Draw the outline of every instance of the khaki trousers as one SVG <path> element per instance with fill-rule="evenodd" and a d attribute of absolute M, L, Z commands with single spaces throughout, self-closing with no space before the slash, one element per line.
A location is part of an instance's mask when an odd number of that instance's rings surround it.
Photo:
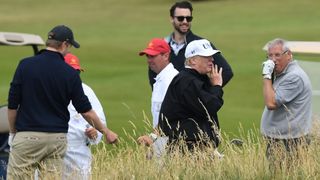
<path fill-rule="evenodd" d="M 32 132 L 18 132 L 15 136 L 12 144 L 12 148 L 9 156 L 9 160 L 7 172 L 7 178 L 16 180 L 21 179 L 34 179 L 35 170 L 38 169 L 40 170 L 40 179 L 58 179 L 61 175 L 62 165 L 63 161 L 63 157 L 66 151 L 67 146 L 67 142 L 66 133 L 58 133 L 36 132 Z"/>

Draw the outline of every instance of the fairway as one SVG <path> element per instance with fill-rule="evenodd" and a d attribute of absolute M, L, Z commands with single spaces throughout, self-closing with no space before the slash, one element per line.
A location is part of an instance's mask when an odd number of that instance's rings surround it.
<path fill-rule="evenodd" d="M 82 80 L 92 87 L 103 105 L 107 118 L 108 126 L 121 136 L 126 138 L 124 131 L 136 136 L 146 133 L 149 128 L 145 121 L 151 122 L 150 103 L 151 91 L 147 76 L 147 64 L 145 58 L 138 56 L 138 52 L 144 48 L 151 38 L 168 36 L 173 30 L 169 20 L 169 9 L 174 1 L 168 0 L 105 0 L 98 0 L 92 1 L 82 0 L 54 1 L 0 0 L 0 31 L 21 32 L 39 34 L 45 41 L 47 32 L 57 24 L 66 24 L 72 28 L 76 39 L 81 45 L 80 49 L 73 48 L 72 52 L 78 56 L 85 71 L 81 74 Z M 320 14 L 320 1 L 316 0 L 267 0 L 208 0 L 193 2 L 194 9 L 192 27 L 194 33 L 210 40 L 221 51 L 232 67 L 234 72 L 234 77 L 224 89 L 224 105 L 219 113 L 222 132 L 235 138 L 240 134 L 239 130 L 240 124 L 245 132 L 259 127 L 263 105 L 261 71 L 261 64 L 265 59 L 265 53 L 262 49 L 266 42 L 277 37 L 292 40 L 320 41 L 320 25 L 319 20 Z M 6 104 L 9 86 L 15 69 L 21 58 L 32 55 L 31 47 L 8 47 L 0 46 L 0 104 Z"/>

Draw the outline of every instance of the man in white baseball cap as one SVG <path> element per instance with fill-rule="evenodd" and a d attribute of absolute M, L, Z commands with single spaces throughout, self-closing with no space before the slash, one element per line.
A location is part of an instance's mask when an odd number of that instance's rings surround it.
<path fill-rule="evenodd" d="M 199 39 L 201 40 L 197 40 L 193 41 L 186 47 L 185 56 L 187 59 L 198 55 L 199 56 L 211 56 L 217 53 L 217 52 L 221 52 L 218 50 L 214 50 L 211 46 L 210 42 L 208 40 L 204 39 Z"/>
<path fill-rule="evenodd" d="M 188 150 L 192 151 L 196 148 L 215 147 L 219 146 L 219 125 L 217 115 L 218 110 L 222 107 L 223 103 L 222 76 L 222 68 L 218 69 L 218 65 L 214 65 L 214 62 L 212 55 L 221 52 L 212 48 L 209 41 L 204 39 L 201 39 L 190 42 L 186 48 L 185 55 L 186 59 L 185 64 L 185 69 L 181 71 L 172 81 L 168 89 L 160 110 L 159 127 L 164 134 L 169 137 L 169 145 L 174 145 L 174 147 L 179 144 L 178 140 L 182 140 L 186 143 Z"/>

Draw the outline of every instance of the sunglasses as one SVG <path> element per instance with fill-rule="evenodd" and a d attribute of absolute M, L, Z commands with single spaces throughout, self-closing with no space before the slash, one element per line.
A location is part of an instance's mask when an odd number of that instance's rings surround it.
<path fill-rule="evenodd" d="M 185 18 L 187 22 L 191 22 L 193 19 L 193 17 L 191 16 L 175 16 L 175 17 L 179 22 L 183 22 L 184 20 Z"/>

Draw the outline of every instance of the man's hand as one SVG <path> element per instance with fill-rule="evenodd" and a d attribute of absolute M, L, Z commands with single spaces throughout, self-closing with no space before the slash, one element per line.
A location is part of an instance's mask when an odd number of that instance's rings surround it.
<path fill-rule="evenodd" d="M 150 146 L 153 142 L 153 140 L 147 135 L 143 135 L 145 136 L 140 136 L 137 140 L 139 144 L 144 144 L 142 145 Z"/>
<path fill-rule="evenodd" d="M 85 129 L 85 135 L 90 139 L 95 140 L 97 137 L 97 130 L 94 128 L 92 127 L 88 127 L 90 128 Z"/>
<path fill-rule="evenodd" d="M 222 67 L 220 67 L 220 70 L 217 65 L 214 65 L 212 68 L 211 72 L 208 75 L 212 86 L 213 86 L 217 85 L 222 86 L 223 82 L 222 77 Z"/>
<path fill-rule="evenodd" d="M 263 77 L 267 79 L 271 79 L 272 78 L 272 74 L 275 66 L 275 63 L 271 60 L 270 59 L 266 60 L 264 63 L 263 61 L 262 68 L 262 73 Z"/>
<path fill-rule="evenodd" d="M 118 139 L 118 135 L 112 131 L 108 129 L 107 129 L 105 134 L 106 140 L 107 143 L 110 144 L 117 143 Z"/>

